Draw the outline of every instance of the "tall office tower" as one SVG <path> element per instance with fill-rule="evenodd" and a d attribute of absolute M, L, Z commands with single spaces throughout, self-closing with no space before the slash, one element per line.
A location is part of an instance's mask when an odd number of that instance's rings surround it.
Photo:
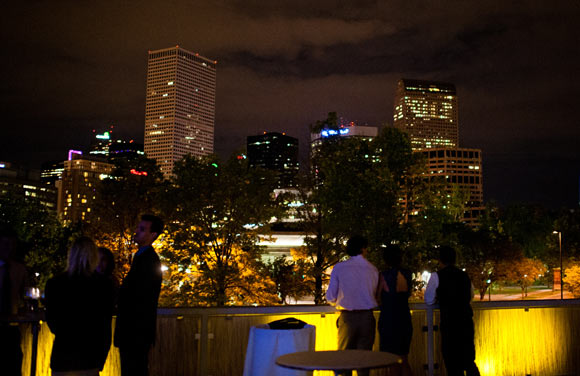
<path fill-rule="evenodd" d="M 216 80 L 216 69 L 217 61 L 211 60 L 177 46 L 154 51 L 149 51 L 147 81 L 144 150 L 149 158 L 155 159 L 165 177 L 170 177 L 175 163 L 186 155 L 203 156 L 213 153 Z"/>
<path fill-rule="evenodd" d="M 277 188 L 289 188 L 296 187 L 296 176 L 299 170 L 298 153 L 298 149 L 299 143 L 298 139 L 276 132 L 264 132 L 264 135 L 250 136 L 247 137 L 247 153 L 250 167 L 260 167 L 272 170 L 278 172 L 278 177 Z"/>
<path fill-rule="evenodd" d="M 394 126 L 405 132 L 409 135 L 413 150 L 446 147 L 452 148 L 458 146 L 459 133 L 457 96 L 455 86 L 452 84 L 429 81 L 402 79 L 398 82 L 394 106 Z"/>

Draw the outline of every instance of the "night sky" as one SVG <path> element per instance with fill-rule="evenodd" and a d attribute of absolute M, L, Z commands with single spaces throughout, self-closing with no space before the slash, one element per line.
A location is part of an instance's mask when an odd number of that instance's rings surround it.
<path fill-rule="evenodd" d="M 334 111 L 350 121 L 371 125 L 391 124 L 395 86 L 399 78 L 428 79 L 455 83 L 459 94 L 460 146 L 483 149 L 485 199 L 504 204 L 515 202 L 536 202 L 551 207 L 578 206 L 580 118 L 580 3 L 576 1 L 328 1 L 324 0 L 262 1 L 97 1 L 25 0 L 3 5 L 1 15 L 2 48 L 0 94 L 2 133 L 0 140 L 0 160 L 22 163 L 38 169 L 43 161 L 66 158 L 68 149 L 88 148 L 92 129 L 103 130 L 113 123 L 118 135 L 143 142 L 147 51 L 176 45 L 218 61 L 215 148 L 224 157 L 244 144 L 246 136 L 268 131 L 282 131 L 299 138 L 303 157 L 307 153 L 308 125 Z"/>

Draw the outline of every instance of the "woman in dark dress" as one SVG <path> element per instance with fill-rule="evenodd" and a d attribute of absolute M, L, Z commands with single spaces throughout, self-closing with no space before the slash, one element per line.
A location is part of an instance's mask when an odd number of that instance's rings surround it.
<path fill-rule="evenodd" d="M 402 375 L 412 375 L 407 357 L 409 352 L 413 330 L 408 302 L 411 286 L 411 271 L 401 268 L 402 252 L 399 246 L 395 245 L 390 245 L 384 249 L 383 257 L 388 269 L 380 273 L 379 286 L 377 293 L 377 297 L 380 303 L 380 315 L 378 324 L 378 328 L 380 337 L 380 351 L 389 352 L 401 356 L 403 361 L 402 363 L 391 367 L 391 374 Z"/>
<path fill-rule="evenodd" d="M 81 237 L 74 242 L 68 254 L 68 265 L 67 272 L 48 281 L 45 292 L 46 302 L 46 320 L 50 329 L 55 336 L 51 357 L 52 376 L 67 375 L 98 376 L 99 371 L 103 369 L 111 343 L 111 322 L 113 310 L 113 285 L 111 280 L 95 272 L 99 258 L 97 248 L 94 242 L 89 237 Z"/>

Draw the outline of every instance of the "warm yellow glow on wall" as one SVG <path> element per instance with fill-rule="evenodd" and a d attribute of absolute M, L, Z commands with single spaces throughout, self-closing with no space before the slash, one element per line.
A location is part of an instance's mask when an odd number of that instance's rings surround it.
<path fill-rule="evenodd" d="M 482 376 L 541 375 L 560 375 L 577 374 L 580 369 L 580 305 L 576 304 L 555 308 L 548 307 L 512 308 L 475 309 L 475 331 L 476 361 Z M 287 306 L 287 312 L 276 314 L 221 314 L 208 316 L 208 374 L 217 376 L 239 374 L 243 366 L 250 327 L 289 317 L 294 317 L 316 327 L 316 350 L 335 350 L 337 343 L 336 321 L 339 314 L 330 312 L 292 313 L 292 306 Z M 190 370 L 196 370 L 198 363 L 199 340 L 195 338 L 200 331 L 201 317 L 194 314 L 182 312 L 178 316 L 162 315 L 158 316 L 158 336 L 151 360 L 153 369 L 151 374 L 193 374 Z M 426 323 L 425 310 L 412 311 L 414 333 L 409 360 L 415 375 L 423 374 L 423 366 L 427 361 L 426 333 L 421 330 Z M 49 363 L 53 337 L 45 322 L 40 329 L 38 349 L 37 376 L 50 376 Z M 23 374 L 30 375 L 31 324 L 22 324 L 24 359 Z M 101 376 L 119 376 L 119 351 L 113 347 Z M 443 368 L 438 332 L 435 332 L 435 361 Z M 315 372 L 314 376 L 332 376 L 333 372 Z M 434 323 L 439 324 L 439 312 L 436 310 Z M 375 350 L 379 347 L 376 337 Z"/>
<path fill-rule="evenodd" d="M 521 308 L 511 309 L 476 310 L 475 314 L 476 348 L 476 361 L 482 375 L 545 375 L 568 374 L 567 370 L 576 369 L 580 366 L 578 358 L 578 344 L 579 332 L 578 325 L 569 325 L 573 323 L 578 323 L 578 309 L 572 308 L 531 308 L 527 310 Z"/>

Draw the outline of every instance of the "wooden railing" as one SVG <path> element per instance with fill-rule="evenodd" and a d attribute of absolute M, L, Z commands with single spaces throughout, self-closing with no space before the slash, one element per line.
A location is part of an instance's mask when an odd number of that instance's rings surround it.
<path fill-rule="evenodd" d="M 295 317 L 316 326 L 316 350 L 336 349 L 337 330 L 335 325 L 338 313 L 332 306 L 302 306 L 203 308 L 162 308 L 158 310 L 157 341 L 150 358 L 150 375 L 182 375 L 203 376 L 242 375 L 249 330 L 251 326 L 267 323 L 285 317 Z M 473 302 L 475 329 L 476 360 L 482 375 L 557 375 L 576 375 L 580 369 L 580 300 L 545 300 L 541 301 L 495 302 Z M 411 304 L 414 333 L 409 356 L 410 363 L 415 375 L 445 375 L 439 344 L 437 325 L 439 318 L 437 307 L 431 307 L 424 304 Z M 23 338 L 22 343 L 24 351 L 23 375 L 50 376 L 49 362 L 53 336 L 39 314 L 19 318 Z M 118 376 L 120 372 L 118 350 L 112 346 L 102 375 Z M 327 372 L 315 372 L 316 375 L 332 375 Z M 375 349 L 379 348 L 377 335 Z"/>

